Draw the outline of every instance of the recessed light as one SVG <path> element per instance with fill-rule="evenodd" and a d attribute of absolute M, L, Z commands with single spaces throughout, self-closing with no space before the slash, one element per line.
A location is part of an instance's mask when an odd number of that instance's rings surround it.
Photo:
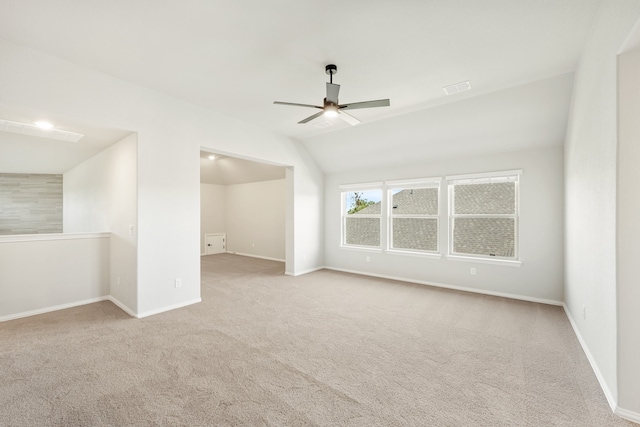
<path fill-rule="evenodd" d="M 54 129 L 52 125 L 48 128 L 33 124 L 28 124 L 0 119 L 0 131 L 18 133 L 27 135 L 72 142 L 77 142 L 85 135 L 77 133 L 58 129 Z"/>
<path fill-rule="evenodd" d="M 38 121 L 34 123 L 38 128 L 48 130 L 53 129 L 54 125 L 49 122 L 43 121 Z"/>
<path fill-rule="evenodd" d="M 210 155 L 209 154 L 208 159 L 213 160 L 217 159 L 216 158 L 214 155 Z"/>

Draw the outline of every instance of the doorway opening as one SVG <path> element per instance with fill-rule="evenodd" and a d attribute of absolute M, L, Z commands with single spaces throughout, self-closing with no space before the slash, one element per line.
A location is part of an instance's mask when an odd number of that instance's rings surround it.
<path fill-rule="evenodd" d="M 292 182 L 293 176 L 288 167 L 281 165 L 270 164 L 250 159 L 244 159 L 205 148 L 200 149 L 200 206 L 201 210 L 200 225 L 200 252 L 202 256 L 224 253 L 228 253 L 286 263 L 287 256 L 287 226 L 290 215 L 288 211 L 292 206 Z"/>

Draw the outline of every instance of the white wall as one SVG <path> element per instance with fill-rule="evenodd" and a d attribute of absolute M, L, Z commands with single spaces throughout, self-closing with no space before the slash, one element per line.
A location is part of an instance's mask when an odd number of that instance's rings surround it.
<path fill-rule="evenodd" d="M 63 181 L 63 220 L 65 233 L 105 231 L 111 232 L 110 256 L 110 295 L 132 313 L 137 313 L 137 253 L 136 242 L 137 220 L 137 157 L 136 153 L 137 137 L 134 133 L 65 173 Z"/>
<path fill-rule="evenodd" d="M 3 102 L 37 107 L 45 111 L 52 111 L 97 123 L 104 127 L 138 131 L 138 315 L 147 315 L 197 302 L 200 298 L 199 222 L 200 202 L 199 169 L 200 149 L 217 152 L 293 168 L 293 212 L 287 213 L 287 247 L 294 248 L 292 253 L 287 252 L 287 270 L 294 274 L 323 265 L 322 240 L 323 174 L 305 149 L 300 144 L 229 117 L 114 78 L 6 41 L 0 41 L 0 92 Z M 183 278 L 183 287 L 174 288 L 175 278 Z"/>
<path fill-rule="evenodd" d="M 49 311 L 104 299 L 109 295 L 109 247 L 110 240 L 108 234 L 100 235 L 59 235 L 23 236 L 0 236 L 0 315 L 0 321 Z"/>
<path fill-rule="evenodd" d="M 616 272 L 616 55 L 640 13 L 640 3 L 636 0 L 603 0 L 587 41 L 576 73 L 569 125 L 565 145 L 565 231 L 565 302 L 610 403 L 614 407 L 618 397 L 617 349 Z M 586 319 L 583 315 L 583 306 L 586 310 Z"/>
<path fill-rule="evenodd" d="M 232 252 L 279 260 L 285 260 L 285 219 L 286 197 L 286 179 L 226 186 L 227 224 L 227 251 Z"/>
<path fill-rule="evenodd" d="M 640 334 L 637 329 L 640 324 L 640 311 L 638 307 L 640 300 L 640 287 L 638 283 L 638 260 L 640 256 L 638 245 L 640 241 L 640 195 L 638 191 L 640 180 L 640 143 L 640 121 L 638 117 L 640 110 L 640 48 L 618 56 L 618 146 L 617 195 L 617 268 L 618 370 L 617 374 L 618 388 L 618 405 L 621 409 L 634 412 L 636 421 L 640 421 Z M 640 27 L 637 32 L 640 36 Z"/>
<path fill-rule="evenodd" d="M 541 300 L 559 303 L 563 300 L 563 157 L 562 146 L 510 153 L 502 153 L 481 157 L 462 157 L 452 160 L 410 165 L 401 167 L 369 170 L 327 175 L 325 182 L 326 211 L 325 262 L 328 267 L 388 276 L 437 284 L 461 287 L 481 292 L 507 294 L 533 300 Z M 510 170 L 523 169 L 520 181 L 520 213 L 519 246 L 521 267 L 464 262 L 445 259 L 433 259 L 382 253 L 367 253 L 355 250 L 340 249 L 340 184 L 429 177 Z M 442 255 L 447 253 L 447 220 L 440 222 L 440 246 Z M 444 181 L 441 193 L 441 212 L 447 213 L 447 190 Z M 470 276 L 470 267 L 476 267 L 477 275 Z M 365 257 L 370 256 L 371 262 L 367 263 Z"/>
<path fill-rule="evenodd" d="M 201 254 L 206 254 L 205 239 L 205 235 L 211 233 L 225 233 L 227 228 L 226 222 L 227 212 L 226 214 L 225 189 L 224 185 L 200 183 L 200 201 L 201 207 L 200 222 L 201 248 L 200 246 Z"/>

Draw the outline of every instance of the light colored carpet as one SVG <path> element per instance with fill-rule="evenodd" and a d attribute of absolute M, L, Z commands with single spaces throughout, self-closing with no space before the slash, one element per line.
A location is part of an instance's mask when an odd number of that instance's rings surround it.
<path fill-rule="evenodd" d="M 0 426 L 141 426 L 164 425 L 214 426 L 622 426 L 634 425 L 613 415 L 561 308 L 340 273 L 324 270 L 296 278 L 284 276 L 282 263 L 224 254 L 202 257 L 202 303 L 143 319 L 132 319 L 108 301 L 0 324 Z"/>

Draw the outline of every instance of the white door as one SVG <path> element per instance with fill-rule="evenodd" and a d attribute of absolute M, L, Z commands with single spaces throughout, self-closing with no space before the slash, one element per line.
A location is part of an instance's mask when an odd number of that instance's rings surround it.
<path fill-rule="evenodd" d="M 226 246 L 225 242 L 226 238 L 224 233 L 217 234 L 205 234 L 206 255 L 216 254 L 220 253 L 224 253 L 226 250 Z"/>

